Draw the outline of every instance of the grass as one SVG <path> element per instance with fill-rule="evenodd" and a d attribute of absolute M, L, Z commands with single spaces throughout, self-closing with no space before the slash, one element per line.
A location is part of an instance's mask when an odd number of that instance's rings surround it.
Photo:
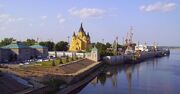
<path fill-rule="evenodd" d="M 69 57 L 68 59 L 66 58 L 61 59 L 63 61 L 61 62 L 60 63 L 60 59 L 57 59 L 54 60 L 55 63 L 55 66 L 62 64 L 66 64 L 73 61 L 78 60 L 77 58 L 71 58 Z M 36 62 L 36 64 L 41 64 L 41 66 L 46 67 L 52 67 L 53 62 L 53 60 L 50 60 L 50 61 Z"/>
<path fill-rule="evenodd" d="M 67 61 L 67 58 L 62 58 L 60 59 L 58 58 L 54 60 L 55 66 L 53 66 L 53 60 L 46 61 L 40 62 L 32 63 L 27 66 L 19 66 L 19 68 L 15 68 L 12 70 L 19 73 L 19 75 L 27 75 L 40 76 L 44 74 L 38 72 L 41 72 L 46 71 L 47 73 L 50 69 L 52 71 L 56 70 L 57 66 L 62 64 L 66 64 L 76 60 L 78 60 L 78 58 L 73 58 L 73 59 L 69 57 Z M 60 61 L 60 60 L 62 60 L 61 64 Z"/>

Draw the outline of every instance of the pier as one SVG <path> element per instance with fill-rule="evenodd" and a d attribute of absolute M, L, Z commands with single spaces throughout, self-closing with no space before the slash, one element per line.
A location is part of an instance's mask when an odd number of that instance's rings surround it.
<path fill-rule="evenodd" d="M 162 51 L 150 52 L 142 52 L 128 55 L 124 55 L 112 56 L 107 56 L 103 57 L 103 62 L 111 65 L 118 64 L 134 63 L 136 63 L 152 58 L 161 57 L 166 56 L 170 54 L 170 51 L 168 50 L 160 50 Z"/>

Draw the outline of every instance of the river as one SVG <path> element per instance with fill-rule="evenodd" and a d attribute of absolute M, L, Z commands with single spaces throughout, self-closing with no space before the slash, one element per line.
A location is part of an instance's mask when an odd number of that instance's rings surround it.
<path fill-rule="evenodd" d="M 148 60 L 138 64 L 130 65 L 127 64 L 125 65 L 107 66 L 104 70 L 104 72 L 100 74 L 91 81 L 81 89 L 78 93 L 79 94 L 180 94 L 180 50 L 171 50 L 171 52 L 170 56 Z"/>

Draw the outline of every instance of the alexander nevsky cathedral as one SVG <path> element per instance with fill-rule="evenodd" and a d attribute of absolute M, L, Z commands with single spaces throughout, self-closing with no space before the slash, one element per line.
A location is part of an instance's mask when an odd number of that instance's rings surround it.
<path fill-rule="evenodd" d="M 83 28 L 82 24 L 82 22 L 79 30 L 76 36 L 75 31 L 72 37 L 72 40 L 70 46 L 69 51 L 86 51 L 86 50 L 90 44 L 90 36 L 88 32 L 86 33 Z"/>

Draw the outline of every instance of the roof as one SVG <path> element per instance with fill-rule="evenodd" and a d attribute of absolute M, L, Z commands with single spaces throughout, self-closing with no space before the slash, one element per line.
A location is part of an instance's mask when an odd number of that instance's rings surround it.
<path fill-rule="evenodd" d="M 1 48 L 6 49 L 14 49 L 25 48 L 29 48 L 29 46 L 27 46 L 20 42 L 14 42 L 16 43 L 12 43 L 6 46 L 1 47 Z"/>
<path fill-rule="evenodd" d="M 98 50 L 95 45 L 92 49 L 92 51 L 98 51 Z"/>
<path fill-rule="evenodd" d="M 29 47 L 34 48 L 40 49 L 47 48 L 47 47 L 37 44 L 36 44 Z"/>

